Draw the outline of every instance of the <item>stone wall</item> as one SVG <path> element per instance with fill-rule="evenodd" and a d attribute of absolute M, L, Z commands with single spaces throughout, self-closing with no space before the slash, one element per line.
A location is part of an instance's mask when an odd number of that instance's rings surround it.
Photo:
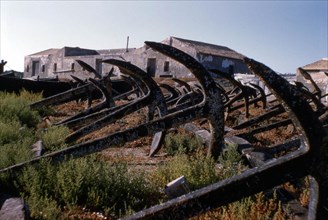
<path fill-rule="evenodd" d="M 137 49 L 131 48 L 132 49 L 98 50 L 100 51 L 77 48 L 65 47 L 52 54 L 39 54 L 27 56 L 25 58 L 25 66 L 24 77 L 31 77 L 34 75 L 38 75 L 43 78 L 48 77 L 57 77 L 60 79 L 71 79 L 70 75 L 74 75 L 83 79 L 94 76 L 82 69 L 82 68 L 75 60 L 79 59 L 85 62 L 104 75 L 108 73 L 112 67 L 110 64 L 102 64 L 98 61 L 112 58 L 124 60 L 132 63 L 155 77 L 164 77 L 187 78 L 194 77 L 185 66 L 150 48 L 145 45 L 142 47 Z M 249 73 L 247 66 L 240 60 L 199 53 L 192 47 L 185 44 L 174 38 L 169 38 L 161 42 L 177 48 L 189 54 L 205 66 L 205 68 L 209 68 L 218 69 L 225 72 L 229 71 L 230 66 L 233 66 L 234 72 Z M 39 62 L 39 71 L 33 72 L 33 62 Z M 116 67 L 114 73 L 119 76 L 120 72 Z"/>

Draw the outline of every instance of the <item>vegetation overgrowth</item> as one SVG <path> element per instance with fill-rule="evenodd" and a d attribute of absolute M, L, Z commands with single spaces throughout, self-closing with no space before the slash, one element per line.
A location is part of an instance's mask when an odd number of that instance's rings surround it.
<path fill-rule="evenodd" d="M 27 167 L 20 173 L 0 174 L 0 193 L 9 193 L 22 196 L 28 204 L 30 211 L 31 219 L 64 219 L 81 214 L 76 218 L 84 218 L 81 213 L 92 212 L 97 212 L 108 218 L 113 219 L 124 216 L 162 202 L 168 199 L 163 191 L 165 185 L 180 176 L 185 176 L 192 191 L 242 172 L 248 167 L 244 164 L 241 156 L 234 145 L 228 145 L 217 162 L 205 156 L 202 144 L 196 139 L 185 133 L 167 136 L 165 143 L 165 149 L 171 159 L 160 165 L 152 171 L 148 172 L 131 169 L 127 163 L 116 161 L 112 162 L 103 160 L 99 154 L 90 155 L 83 158 L 70 160 L 57 164 L 53 164 L 48 160 L 42 160 L 39 164 Z M 54 111 L 47 109 L 31 110 L 29 104 L 40 99 L 42 94 L 31 94 L 24 91 L 19 95 L 0 92 L 0 169 L 32 158 L 31 145 L 41 139 L 46 153 L 67 147 L 64 139 L 70 131 L 64 127 L 51 127 L 44 128 L 39 125 L 46 114 Z M 286 215 L 282 210 L 280 204 L 275 195 L 270 198 L 266 198 L 265 194 L 261 193 L 256 195 L 211 211 L 196 218 L 205 219 L 285 219 Z"/>

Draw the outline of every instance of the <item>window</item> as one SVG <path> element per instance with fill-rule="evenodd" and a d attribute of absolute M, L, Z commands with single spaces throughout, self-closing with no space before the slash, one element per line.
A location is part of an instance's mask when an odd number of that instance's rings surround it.
<path fill-rule="evenodd" d="M 168 72 L 169 70 L 169 61 L 165 61 L 164 66 L 164 72 Z"/>
<path fill-rule="evenodd" d="M 42 72 L 45 72 L 45 65 L 42 65 Z"/>
<path fill-rule="evenodd" d="M 54 63 L 53 70 L 55 73 L 57 70 L 57 63 Z"/>
<path fill-rule="evenodd" d="M 29 65 L 27 65 L 26 70 L 26 72 L 29 72 Z"/>
<path fill-rule="evenodd" d="M 75 63 L 72 63 L 71 66 L 71 70 L 74 70 L 75 66 Z"/>

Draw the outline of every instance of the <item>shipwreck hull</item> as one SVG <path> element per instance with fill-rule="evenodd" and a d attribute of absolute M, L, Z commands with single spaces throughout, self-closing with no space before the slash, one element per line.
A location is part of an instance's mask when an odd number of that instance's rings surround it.
<path fill-rule="evenodd" d="M 0 91 L 13 92 L 18 93 L 24 89 L 30 92 L 37 93 L 43 92 L 43 97 L 48 97 L 64 92 L 73 88 L 77 86 L 76 83 L 71 82 L 55 81 L 43 81 L 41 80 L 37 81 L 25 79 L 16 78 L 7 76 L 0 76 Z M 121 80 L 116 80 L 112 82 L 113 84 L 113 88 L 117 91 L 122 93 L 128 91 L 129 91 L 130 87 L 125 81 Z M 102 94 L 97 94 L 100 95 Z"/>
<path fill-rule="evenodd" d="M 68 82 L 50 81 L 36 81 L 11 77 L 4 76 L 0 76 L 0 91 L 13 92 L 18 93 L 22 90 L 24 89 L 31 92 L 38 93 L 43 92 L 43 97 L 48 97 L 68 90 L 72 88 L 72 84 Z"/>

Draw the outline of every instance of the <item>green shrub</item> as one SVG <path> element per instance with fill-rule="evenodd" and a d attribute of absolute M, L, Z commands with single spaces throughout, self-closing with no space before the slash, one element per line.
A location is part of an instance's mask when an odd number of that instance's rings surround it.
<path fill-rule="evenodd" d="M 154 188 L 150 187 L 143 173 L 133 173 L 129 172 L 126 164 L 110 164 L 106 162 L 98 160 L 95 155 L 82 158 L 71 160 L 54 165 L 44 161 L 35 167 L 30 167 L 25 170 L 19 180 L 17 186 L 25 190 L 23 195 L 28 201 L 34 204 L 31 207 L 35 218 L 41 218 L 40 213 L 45 213 L 44 207 L 50 206 L 54 209 L 62 209 L 65 207 L 71 209 L 78 206 L 97 211 L 106 210 L 110 214 L 115 216 L 124 215 L 128 212 L 140 210 L 148 206 L 156 204 L 159 201 L 153 198 L 157 194 Z M 40 204 L 39 200 L 45 202 L 45 204 Z M 44 195 L 52 195 L 46 197 Z"/>
<path fill-rule="evenodd" d="M 16 183 L 16 187 L 21 190 L 21 194 L 27 202 L 29 206 L 30 212 L 31 217 L 37 219 L 56 219 L 56 218 L 60 212 L 60 208 L 57 202 L 54 197 L 54 189 L 56 185 L 56 178 L 53 177 L 56 171 L 55 166 L 52 166 L 48 161 L 42 160 L 38 165 L 26 167 L 18 179 Z"/>
<path fill-rule="evenodd" d="M 42 93 L 33 93 L 29 92 L 24 89 L 21 92 L 20 90 L 19 98 L 21 98 L 27 101 L 28 104 L 31 104 L 38 101 L 42 100 Z M 50 106 L 42 106 L 35 109 L 34 109 L 40 116 L 45 117 L 43 116 L 55 115 L 56 111 Z"/>
<path fill-rule="evenodd" d="M 49 151 L 53 151 L 61 149 L 67 147 L 67 145 L 65 142 L 65 137 L 69 134 L 69 130 L 68 128 L 63 126 L 59 126 L 59 127 L 54 126 L 52 127 L 51 127 L 46 130 L 42 131 L 40 137 L 43 142 L 44 148 L 45 150 Z"/>
<path fill-rule="evenodd" d="M 38 196 L 32 196 L 28 198 L 27 202 L 29 206 L 30 212 L 30 216 L 34 219 L 57 219 L 59 218 L 61 214 L 61 210 L 57 203 L 51 196 L 47 195 L 39 195 L 38 193 Z"/>
<path fill-rule="evenodd" d="M 56 114 L 56 110 L 51 106 L 43 106 L 33 109 L 38 112 L 38 114 L 42 117 L 54 115 Z"/>
<path fill-rule="evenodd" d="M 220 219 L 233 220 L 237 219 L 244 220 L 268 220 L 272 219 L 277 220 L 290 219 L 287 216 L 286 212 L 282 210 L 281 203 L 277 198 L 275 192 L 272 198 L 265 198 L 264 193 L 262 192 L 253 196 L 242 199 L 225 206 L 219 207 L 206 213 L 201 215 L 196 219 Z"/>
<path fill-rule="evenodd" d="M 222 153 L 219 158 L 219 162 L 221 163 L 222 169 L 220 169 L 218 173 L 215 169 L 215 161 L 211 157 L 207 157 L 199 151 L 195 156 L 188 156 L 184 154 L 179 154 L 174 156 L 172 160 L 166 163 L 158 169 L 152 178 L 156 186 L 160 187 L 164 186 L 171 181 L 183 175 L 185 176 L 192 190 L 197 189 L 226 178 L 230 177 L 239 173 L 246 169 L 242 162 L 242 156 L 238 153 L 236 145 L 228 145 Z M 174 138 L 170 139 L 170 141 L 172 147 L 172 142 L 176 143 L 179 138 Z M 175 137 L 179 137 L 178 135 Z M 179 139 L 182 140 L 183 138 Z"/>
<path fill-rule="evenodd" d="M 42 98 L 42 93 L 32 93 L 24 89 L 22 89 L 19 94 L 19 97 L 27 101 L 28 101 L 29 104 L 31 104 L 35 102 L 40 101 Z"/>
<path fill-rule="evenodd" d="M 31 110 L 28 105 L 33 100 L 34 100 L 33 96 L 25 91 L 21 92 L 25 97 L 20 97 L 15 94 L 0 92 L 0 148 L 1 152 L 0 157 L 0 168 L 4 168 L 32 158 L 31 148 L 32 144 L 36 141 L 32 129 L 35 127 L 39 120 L 39 116 L 36 112 Z"/>
<path fill-rule="evenodd" d="M 165 151 L 168 155 L 185 154 L 191 153 L 197 151 L 202 145 L 199 139 L 195 136 L 185 133 L 180 133 L 174 134 L 170 133 L 165 137 L 164 148 Z"/>
<path fill-rule="evenodd" d="M 218 178 L 215 168 L 215 163 L 213 159 L 204 155 L 200 152 L 194 157 L 188 157 L 187 155 L 181 154 L 174 156 L 172 160 L 166 163 L 157 169 L 157 171 L 152 174 L 152 180 L 155 186 L 163 188 L 166 184 L 175 179 L 183 175 L 185 176 L 189 184 L 191 189 L 194 190 L 205 186 L 215 182 L 219 179 Z"/>
<path fill-rule="evenodd" d="M 262 192 L 255 195 L 241 199 L 241 200 L 229 204 L 225 206 L 219 207 L 212 210 L 201 215 L 190 219 L 224 219 L 228 220 L 241 219 L 239 220 L 246 219 L 252 220 L 255 219 L 286 219 L 286 213 L 282 210 L 281 205 L 277 198 L 275 192 L 271 198 L 265 198 L 264 193 Z M 243 163 L 242 156 L 238 153 L 237 149 L 237 145 L 228 144 L 220 156 L 218 161 L 221 165 L 218 175 L 218 179 L 222 180 L 241 173 L 248 168 Z"/>
<path fill-rule="evenodd" d="M 0 157 L 0 169 L 3 168 L 8 167 L 15 164 L 32 158 L 31 147 L 35 140 L 34 139 L 32 130 L 25 127 L 20 126 L 19 122 L 15 121 L 4 123 L 0 121 L 0 152 L 1 150 Z"/>
<path fill-rule="evenodd" d="M 0 146 L 6 144 L 10 143 L 19 139 L 21 131 L 20 133 L 21 124 L 17 121 L 10 121 L 6 122 L 0 121 Z"/>
<path fill-rule="evenodd" d="M 247 169 L 247 166 L 243 164 L 242 157 L 242 156 L 237 150 L 237 145 L 232 144 L 228 144 L 222 152 L 220 156 L 219 157 L 218 162 L 222 165 L 222 169 L 220 169 L 219 176 L 220 180 L 222 180 L 230 177 L 234 175 L 239 174 L 246 169 Z"/>
<path fill-rule="evenodd" d="M 24 161 L 28 160 L 32 158 L 32 152 L 30 147 L 33 143 L 33 140 L 30 138 L 25 138 L 25 139 L 17 141 L 18 142 L 2 145 L 4 146 L 0 146 L 1 153 L 0 156 L 0 169 L 5 168 Z"/>
<path fill-rule="evenodd" d="M 22 124 L 20 125 L 25 125 L 29 127 L 35 127 L 40 121 L 40 117 L 38 113 L 37 112 L 30 109 L 29 105 L 31 102 L 31 100 L 28 100 L 11 93 L 8 93 L 0 92 L 0 121 L 18 121 Z"/>

